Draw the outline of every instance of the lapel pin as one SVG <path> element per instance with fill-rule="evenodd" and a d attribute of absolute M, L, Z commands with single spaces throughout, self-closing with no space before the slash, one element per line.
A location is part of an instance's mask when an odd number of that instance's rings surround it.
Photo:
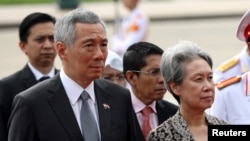
<path fill-rule="evenodd" d="M 110 109 L 110 106 L 108 104 L 104 103 L 104 105 L 103 103 L 104 109 Z"/>

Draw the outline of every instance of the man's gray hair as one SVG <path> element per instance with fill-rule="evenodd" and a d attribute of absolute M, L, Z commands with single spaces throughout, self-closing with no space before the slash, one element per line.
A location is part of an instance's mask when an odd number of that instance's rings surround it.
<path fill-rule="evenodd" d="M 98 15 L 91 11 L 84 9 L 78 8 L 76 9 L 71 11 L 64 15 L 58 19 L 57 19 L 54 30 L 54 39 L 55 43 L 59 41 L 63 42 L 69 47 L 71 47 L 74 43 L 76 39 L 75 23 L 79 23 L 96 24 L 100 23 L 102 25 L 106 32 L 107 34 L 107 29 L 105 24 L 104 22 Z"/>

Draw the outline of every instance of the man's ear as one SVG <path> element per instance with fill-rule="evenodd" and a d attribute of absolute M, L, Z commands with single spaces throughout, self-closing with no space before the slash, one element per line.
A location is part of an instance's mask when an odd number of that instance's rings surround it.
<path fill-rule="evenodd" d="M 26 43 L 22 42 L 24 41 L 19 41 L 19 46 L 22 52 L 25 52 L 23 53 L 27 54 Z"/>
<path fill-rule="evenodd" d="M 60 58 L 65 60 L 66 58 L 67 60 L 67 54 L 68 50 L 66 46 L 63 42 L 57 42 L 56 44 L 55 42 L 55 47 L 58 55 Z"/>
<path fill-rule="evenodd" d="M 125 73 L 128 83 L 132 86 L 134 86 L 136 83 L 135 78 L 135 74 L 130 70 L 129 70 Z"/>

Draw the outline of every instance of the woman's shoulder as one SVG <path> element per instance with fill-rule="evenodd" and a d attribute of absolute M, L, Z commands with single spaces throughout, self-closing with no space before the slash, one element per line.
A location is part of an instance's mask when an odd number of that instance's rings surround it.
<path fill-rule="evenodd" d="M 208 122 L 208 124 L 213 125 L 226 125 L 229 124 L 225 121 L 218 118 L 214 116 L 210 115 L 209 116 L 207 113 L 206 118 Z"/>

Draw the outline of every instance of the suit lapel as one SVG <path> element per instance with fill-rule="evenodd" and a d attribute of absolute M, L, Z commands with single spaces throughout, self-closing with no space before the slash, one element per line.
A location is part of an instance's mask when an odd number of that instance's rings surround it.
<path fill-rule="evenodd" d="M 136 134 L 136 139 L 139 141 L 144 141 L 145 140 L 140 126 L 135 112 L 134 113 L 134 117 L 136 120 L 134 121 L 136 121 L 135 126 L 136 130 L 135 128 Z"/>
<path fill-rule="evenodd" d="M 24 85 L 25 89 L 26 89 L 36 84 L 37 83 L 38 83 L 33 73 L 29 67 L 27 63 L 22 70 L 22 78 Z M 61 70 L 56 69 L 55 70 L 55 74 L 56 74 Z"/>
<path fill-rule="evenodd" d="M 98 112 L 100 119 L 99 117 L 99 121 L 101 136 L 102 140 L 107 140 L 109 135 L 110 135 L 111 127 L 111 114 L 112 106 L 110 102 L 110 95 L 106 92 L 105 91 L 106 84 L 101 81 L 96 80 L 94 85 L 94 89 L 95 91 L 98 108 Z"/>
<path fill-rule="evenodd" d="M 55 77 L 51 78 L 52 80 L 49 85 L 50 87 L 47 89 L 52 92 L 52 96 L 49 97 L 49 101 L 55 113 L 66 131 L 73 141 L 76 141 L 83 140 L 83 138 L 79 127 L 73 111 L 68 98 L 65 91 L 63 86 L 60 80 L 59 74 L 58 73 Z"/>
<path fill-rule="evenodd" d="M 25 89 L 26 89 L 36 84 L 37 82 L 34 75 L 30 69 L 27 64 L 26 64 L 22 71 L 22 77 Z"/>
<path fill-rule="evenodd" d="M 169 118 L 169 115 L 167 111 L 169 111 L 165 108 L 167 107 L 159 101 L 156 102 L 156 107 L 158 118 L 158 123 L 159 121 L 158 125 L 159 125 L 165 121 L 168 116 Z"/>

